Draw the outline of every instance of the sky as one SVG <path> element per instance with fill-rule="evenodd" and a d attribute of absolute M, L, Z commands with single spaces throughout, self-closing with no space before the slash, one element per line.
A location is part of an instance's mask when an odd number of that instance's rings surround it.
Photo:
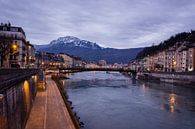
<path fill-rule="evenodd" d="M 59 37 L 68 36 L 73 36 L 90 41 L 95 42 L 104 47 L 123 48 L 131 48 L 149 46 L 153 44 L 157 44 L 167 39 L 171 36 L 181 32 L 187 32 L 195 29 L 195 0 L 0 0 L 0 22 L 5 22 L 9 21 L 13 26 L 21 26 L 24 30 L 29 41 L 33 44 L 47 44 L 51 41 Z"/>

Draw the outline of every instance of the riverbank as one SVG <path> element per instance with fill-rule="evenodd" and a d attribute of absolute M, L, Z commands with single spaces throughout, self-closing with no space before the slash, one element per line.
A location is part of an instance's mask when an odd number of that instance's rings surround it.
<path fill-rule="evenodd" d="M 195 72 L 180 72 L 182 73 L 174 72 L 151 72 L 149 73 L 138 73 L 137 75 L 137 79 L 140 80 L 148 81 L 159 82 L 169 83 L 183 85 L 183 86 L 187 86 L 194 87 L 195 89 Z"/>
<path fill-rule="evenodd" d="M 76 113 L 73 113 L 72 109 L 74 108 L 72 106 L 71 108 L 71 103 L 72 102 L 68 101 L 68 97 L 66 93 L 65 92 L 64 87 L 61 81 L 59 76 L 53 75 L 52 74 L 52 78 L 55 82 L 59 90 L 65 104 L 70 116 L 73 123 L 76 129 L 80 129 L 80 125 L 82 128 L 83 124 L 81 121 L 80 123 L 78 118 L 77 120 Z M 68 79 L 67 76 L 66 79 Z"/>

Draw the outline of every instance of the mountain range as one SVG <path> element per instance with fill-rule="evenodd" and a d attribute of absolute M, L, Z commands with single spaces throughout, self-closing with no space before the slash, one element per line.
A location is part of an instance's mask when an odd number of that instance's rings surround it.
<path fill-rule="evenodd" d="M 124 49 L 106 48 L 102 47 L 96 43 L 85 40 L 82 40 L 76 37 L 71 36 L 67 36 L 65 37 L 60 37 L 57 39 L 52 41 L 48 44 L 44 45 L 35 45 L 36 50 L 38 51 L 54 53 L 67 53 L 67 54 L 83 58 L 81 59 L 89 62 L 90 61 L 94 61 L 96 62 L 100 60 L 106 60 L 108 64 L 109 63 L 127 63 L 131 60 L 135 58 L 137 54 L 138 53 L 144 49 L 142 48 L 136 48 Z"/>

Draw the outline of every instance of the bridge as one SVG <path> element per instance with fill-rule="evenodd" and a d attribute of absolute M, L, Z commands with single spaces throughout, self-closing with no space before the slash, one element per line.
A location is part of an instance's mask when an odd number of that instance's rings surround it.
<path fill-rule="evenodd" d="M 134 76 L 136 76 L 137 72 L 135 70 L 120 68 L 90 68 L 76 67 L 67 68 L 63 67 L 65 68 L 59 68 L 59 73 L 66 73 L 77 72 L 92 71 L 105 71 L 120 72 L 129 72 Z"/>

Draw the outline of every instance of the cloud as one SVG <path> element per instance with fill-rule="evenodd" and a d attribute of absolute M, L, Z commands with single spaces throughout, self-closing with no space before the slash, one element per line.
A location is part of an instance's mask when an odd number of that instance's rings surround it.
<path fill-rule="evenodd" d="M 14 25 L 23 27 L 27 35 L 27 39 L 36 44 L 44 44 L 48 43 L 52 40 L 62 36 L 70 35 L 79 37 L 80 38 L 96 42 L 105 47 L 127 48 L 149 46 L 153 43 L 157 44 L 175 34 L 184 31 L 190 31 L 191 29 L 195 29 L 195 24 L 194 20 L 195 16 L 195 0 L 158 0 L 160 1 L 152 0 L 119 0 L 121 1 L 113 0 L 99 0 L 95 1 L 87 0 L 49 0 L 51 1 L 43 0 L 21 0 L 17 1 L 13 0 L 0 0 L 0 21 L 4 22 L 9 21 Z"/>

